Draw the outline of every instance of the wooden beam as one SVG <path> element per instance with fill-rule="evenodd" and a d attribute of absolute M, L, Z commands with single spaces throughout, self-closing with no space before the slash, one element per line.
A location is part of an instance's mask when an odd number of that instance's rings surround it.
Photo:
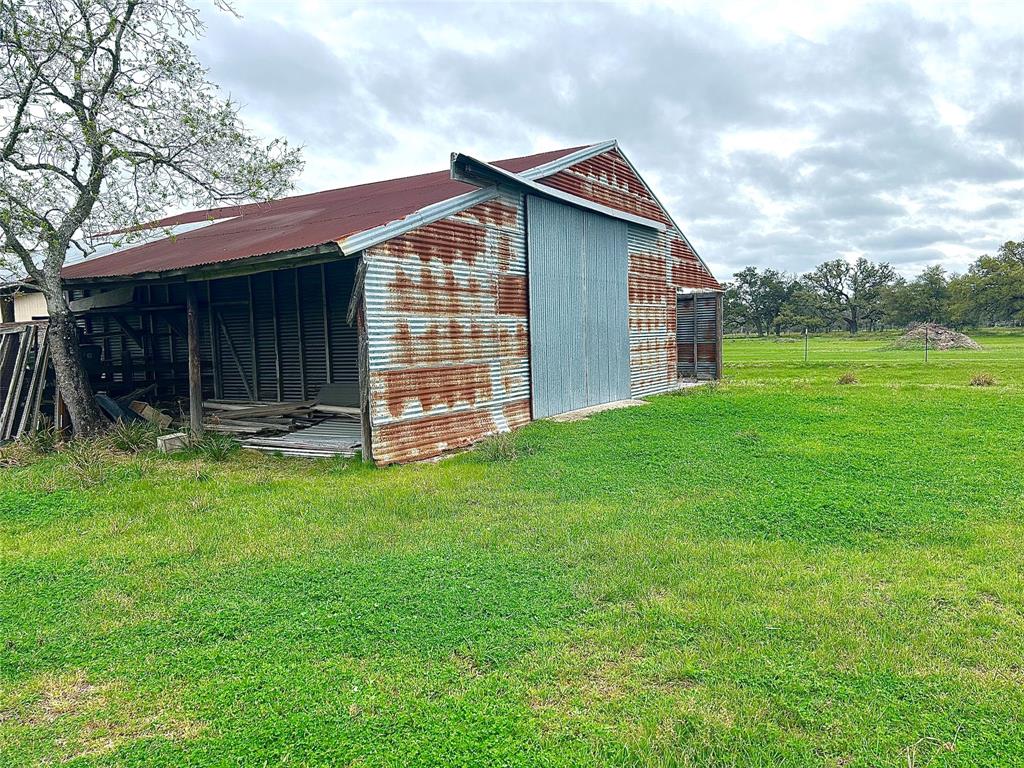
<path fill-rule="evenodd" d="M 42 363 L 42 378 L 36 393 L 33 409 L 34 416 L 29 428 L 31 433 L 35 433 L 39 427 L 41 419 L 41 410 L 43 394 L 47 383 L 47 375 L 50 364 L 51 355 L 49 345 L 46 343 Z"/>
<path fill-rule="evenodd" d="M 193 439 L 201 436 L 203 432 L 202 388 L 199 345 L 198 313 L 196 291 L 195 286 L 189 285 L 185 287 L 187 292 L 187 335 L 188 357 L 189 391 L 190 423 Z"/>
<path fill-rule="evenodd" d="M 120 315 L 113 315 L 112 318 L 124 334 L 130 338 L 140 349 L 143 356 L 147 355 L 143 337 L 139 331 L 135 329 Z"/>
<path fill-rule="evenodd" d="M 71 301 L 69 305 L 72 312 L 82 312 L 95 310 L 101 308 L 119 307 L 132 302 L 134 297 L 134 285 L 126 285 Z"/>

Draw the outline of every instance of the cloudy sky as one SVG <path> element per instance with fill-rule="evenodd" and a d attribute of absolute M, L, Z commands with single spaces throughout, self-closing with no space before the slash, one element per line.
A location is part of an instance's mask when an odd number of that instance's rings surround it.
<path fill-rule="evenodd" d="M 493 160 L 616 137 L 718 277 L 750 264 L 800 272 L 836 255 L 889 261 L 908 276 L 933 261 L 959 272 L 979 253 L 993 252 L 1004 239 L 1024 239 L 1024 4 L 908 4 L 763 3 L 660 4 L 355 4 L 335 2 L 241 2 L 235 5 L 242 18 L 204 8 L 207 33 L 196 49 L 214 79 L 243 104 L 248 125 L 266 136 L 282 135 L 305 147 L 306 168 L 297 186 L 312 191 L 445 168 L 453 149 Z"/>

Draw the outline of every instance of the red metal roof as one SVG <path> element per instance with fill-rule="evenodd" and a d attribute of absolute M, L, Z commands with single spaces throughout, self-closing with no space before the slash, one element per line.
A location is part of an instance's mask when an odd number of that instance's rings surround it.
<path fill-rule="evenodd" d="M 226 220 L 180 234 L 67 266 L 62 271 L 63 277 L 72 279 L 129 276 L 141 273 L 175 270 L 326 244 L 405 217 L 428 205 L 444 201 L 475 189 L 472 185 L 451 180 L 449 170 L 289 197 L 269 202 L 194 211 L 164 218 L 152 224 L 154 228 L 222 219 Z M 519 173 L 555 160 L 583 148 L 573 147 L 522 157 L 498 161 L 494 164 L 510 172 Z"/>

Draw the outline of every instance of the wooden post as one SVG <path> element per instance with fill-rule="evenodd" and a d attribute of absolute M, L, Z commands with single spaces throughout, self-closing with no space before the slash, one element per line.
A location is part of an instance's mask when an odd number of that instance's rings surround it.
<path fill-rule="evenodd" d="M 190 421 L 191 432 L 194 439 L 203 436 L 203 425 L 202 388 L 199 345 L 198 314 L 196 292 L 194 285 L 186 284 L 187 300 L 187 341 L 188 363 Z"/>

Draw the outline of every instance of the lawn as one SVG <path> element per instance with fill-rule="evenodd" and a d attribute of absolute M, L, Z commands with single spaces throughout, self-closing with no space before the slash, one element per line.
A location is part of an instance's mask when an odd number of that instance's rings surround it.
<path fill-rule="evenodd" d="M 177 457 L 63 454 L 0 470 L 0 765 L 424 765 L 963 766 L 1024 764 L 1024 335 L 978 333 L 983 352 L 918 353 L 885 351 L 891 336 L 812 338 L 806 365 L 801 342 L 727 339 L 724 384 L 651 399 L 649 404 L 565 424 L 537 423 L 502 441 L 436 464 L 374 469 L 343 460 L 311 462 L 244 454 L 223 462 Z M 972 374 L 993 374 L 996 386 L 968 387 Z M 860 383 L 836 384 L 849 371 Z"/>

